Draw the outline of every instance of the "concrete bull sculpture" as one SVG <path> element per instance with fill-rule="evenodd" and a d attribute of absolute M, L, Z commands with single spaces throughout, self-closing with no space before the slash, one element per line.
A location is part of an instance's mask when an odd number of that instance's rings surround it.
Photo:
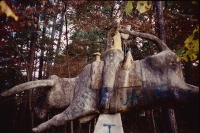
<path fill-rule="evenodd" d="M 65 123 L 75 119 L 81 119 L 87 117 L 89 121 L 94 116 L 98 115 L 101 113 L 120 113 L 137 110 L 151 109 L 160 106 L 183 104 L 187 103 L 198 102 L 199 93 L 199 88 L 195 86 L 185 83 L 182 74 L 182 70 L 180 64 L 177 60 L 175 53 L 170 50 L 165 43 L 160 40 L 155 36 L 148 34 L 131 31 L 117 28 L 117 31 L 144 38 L 154 42 L 159 48 L 160 52 L 154 55 L 145 58 L 141 60 L 134 60 L 130 52 L 127 53 L 126 58 L 120 49 L 115 49 L 107 50 L 105 54 L 105 61 L 97 60 L 92 63 L 87 65 L 77 77 L 73 78 L 60 78 L 53 74 L 49 79 L 43 80 L 33 81 L 18 85 L 7 91 L 2 93 L 1 96 L 8 96 L 33 88 L 45 86 L 51 86 L 47 93 L 46 99 L 37 107 L 34 109 L 41 119 L 46 116 L 47 112 L 54 108 L 59 109 L 67 108 L 64 111 L 56 115 L 49 120 L 32 129 L 35 132 L 41 132 L 56 126 L 64 125 Z M 106 58 L 108 57 L 112 57 L 113 55 L 118 57 L 123 60 L 119 62 L 119 64 L 114 66 L 115 70 L 113 90 L 111 99 L 110 99 L 108 108 L 99 108 L 99 105 L 102 93 L 101 92 L 103 84 L 104 72 L 106 60 L 115 61 L 113 58 Z"/>

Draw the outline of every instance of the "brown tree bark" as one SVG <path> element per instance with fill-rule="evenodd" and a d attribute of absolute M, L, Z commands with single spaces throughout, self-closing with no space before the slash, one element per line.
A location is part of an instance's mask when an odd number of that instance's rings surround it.
<path fill-rule="evenodd" d="M 25 101 L 21 103 L 19 112 L 19 116 L 20 116 L 18 120 L 19 125 L 18 126 L 18 133 L 23 133 L 26 126 L 23 125 L 26 123 L 28 123 L 29 119 L 28 121 L 29 117 L 25 114 L 27 114 L 28 110 L 29 109 L 31 117 L 31 127 L 34 127 L 34 123 L 33 125 L 34 119 L 33 112 L 31 102 L 32 90 L 28 90 L 30 91 L 25 91 L 23 96 L 22 101 Z M 37 32 L 35 31 L 33 31 L 31 39 L 30 48 L 30 50 L 28 62 L 27 79 L 27 81 L 32 81 L 32 76 L 34 65 L 35 49 L 37 38 Z"/>
<path fill-rule="evenodd" d="M 34 26 L 34 30 L 32 34 L 30 49 L 29 64 L 28 72 L 29 74 L 28 81 L 32 81 L 32 75 L 34 67 L 35 52 L 36 48 L 37 39 L 38 33 L 37 34 L 38 26 L 38 22 L 39 21 L 35 22 Z M 34 127 L 34 113 L 32 105 L 32 99 L 31 101 L 32 95 L 32 90 L 33 89 L 29 90 L 29 96 L 28 94 L 29 98 L 29 102 L 28 100 L 29 104 L 29 109 L 31 117 L 31 127 Z M 38 18 L 38 14 L 36 17 Z"/>
<path fill-rule="evenodd" d="M 45 56 L 47 56 L 47 61 L 46 65 L 47 63 L 47 68 L 45 76 L 46 76 L 47 79 L 49 76 L 50 70 L 50 66 L 52 63 L 52 59 L 50 58 L 52 58 L 53 44 L 49 44 L 48 46 L 48 50 L 47 53 L 49 53 Z M 53 23 L 51 35 L 51 40 L 54 41 L 54 37 L 55 33 L 56 29 L 55 31 L 56 25 L 57 14 L 55 13 L 53 16 Z"/>
<path fill-rule="evenodd" d="M 191 84 L 192 83 L 192 79 L 191 81 L 190 77 L 192 70 L 192 63 L 190 59 L 188 57 L 188 62 L 185 63 L 184 67 L 186 71 L 185 72 L 185 77 L 184 75 L 185 79 L 186 82 Z"/>
<path fill-rule="evenodd" d="M 66 41 L 67 47 L 66 52 L 67 56 L 66 54 L 67 58 L 67 66 L 68 78 L 70 78 L 70 72 L 69 67 L 70 69 L 69 58 L 69 52 L 68 54 L 69 50 L 68 52 L 69 49 L 68 44 L 69 46 L 68 41 L 68 26 L 67 28 L 68 24 L 67 15 L 65 15 L 66 31 Z M 72 120 L 70 123 L 70 129 L 71 133 L 74 133 L 74 126 L 72 125 L 74 125 Z M 67 4 L 65 4 L 65 8 L 67 8 Z M 64 20 L 64 16 L 63 14 L 63 18 Z"/>
<path fill-rule="evenodd" d="M 60 26 L 59 37 L 57 46 L 56 51 L 56 57 L 59 55 L 61 42 L 62 32 L 63 34 L 62 30 L 64 22 L 64 13 L 61 13 L 61 17 L 60 22 L 61 20 Z"/>
<path fill-rule="evenodd" d="M 158 38 L 159 38 L 166 43 L 166 37 L 165 30 L 164 21 L 163 10 L 162 1 L 157 1 L 155 2 L 156 4 L 156 8 L 157 22 L 156 20 L 157 24 L 157 28 Z M 166 108 L 168 107 L 163 107 L 162 109 L 164 114 L 167 121 L 167 129 L 169 133 L 176 133 L 178 132 L 177 127 L 177 125 L 175 115 L 174 109 Z M 157 111 L 161 113 L 159 110 Z"/>
<path fill-rule="evenodd" d="M 39 68 L 39 72 L 38 79 L 42 79 L 43 75 L 42 74 L 43 70 L 44 56 L 44 45 L 45 45 L 44 41 L 42 41 L 41 48 L 40 61 Z M 46 14 L 44 14 L 44 21 L 42 35 L 42 40 L 45 40 L 46 26 Z"/>
<path fill-rule="evenodd" d="M 70 79 L 70 71 L 69 67 L 70 69 L 69 60 L 69 50 L 68 37 L 68 22 L 67 15 L 65 15 L 66 31 L 66 42 L 67 46 L 66 50 L 67 62 L 67 66 L 68 76 Z M 66 6 L 67 6 L 67 5 L 66 4 Z"/>
<path fill-rule="evenodd" d="M 158 38 L 159 38 L 166 43 L 166 41 L 165 28 L 164 21 L 163 10 L 162 1 L 158 1 L 154 2 L 156 3 L 156 13 L 157 17 L 156 20 L 157 25 L 156 28 L 157 26 L 156 30 L 157 28 Z"/>

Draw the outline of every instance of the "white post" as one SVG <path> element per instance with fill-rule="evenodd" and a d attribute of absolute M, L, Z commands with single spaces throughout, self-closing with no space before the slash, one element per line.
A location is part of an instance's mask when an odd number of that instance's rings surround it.
<path fill-rule="evenodd" d="M 95 127 L 94 133 L 124 133 L 122 125 L 121 116 L 121 114 L 119 113 L 115 114 L 101 114 L 98 119 L 97 123 Z"/>

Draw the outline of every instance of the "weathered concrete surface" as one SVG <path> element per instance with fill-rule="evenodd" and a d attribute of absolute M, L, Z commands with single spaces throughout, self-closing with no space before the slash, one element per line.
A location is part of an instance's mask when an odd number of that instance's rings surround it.
<path fill-rule="evenodd" d="M 155 107 L 166 105 L 166 103 L 174 104 L 178 103 L 182 104 L 195 102 L 198 103 L 199 93 L 199 88 L 191 85 L 186 84 L 182 78 L 180 65 L 176 58 L 175 53 L 167 50 L 138 61 L 133 61 L 132 63 L 128 63 L 128 61 L 132 61 L 132 57 L 127 56 L 132 56 L 131 54 L 127 55 L 122 65 L 117 69 L 116 76 L 114 94 L 111 100 L 110 108 L 104 112 L 108 114 L 115 113 L 121 113 L 129 111 L 138 110 L 151 109 Z M 64 107 L 67 109 L 59 114 L 54 116 L 53 118 L 41 124 L 32 130 L 36 132 L 41 132 L 51 128 L 54 126 L 59 126 L 64 124 L 72 120 L 81 118 L 86 116 L 97 115 L 100 113 L 98 108 L 100 96 L 101 86 L 102 88 L 102 83 L 103 61 L 96 61 L 91 64 L 88 64 L 78 76 L 73 79 L 63 79 L 56 76 L 52 76 L 52 81 L 47 80 L 47 82 L 53 83 L 52 87 L 49 91 L 46 100 L 46 110 L 51 109 L 48 107 L 60 108 L 65 102 L 68 107 Z M 31 86 L 27 85 L 30 84 L 36 83 L 32 81 L 15 87 L 6 92 L 0 95 L 5 96 L 16 93 L 20 91 L 19 86 L 23 86 L 21 91 L 26 90 Z M 83 122 L 87 121 L 89 117 L 86 119 L 82 119 Z M 70 87 L 71 92 L 67 93 L 69 90 Z M 61 99 L 67 100 L 66 102 Z M 63 104 L 60 104 L 61 101 Z M 98 74 L 95 76 L 93 75 Z"/>
<path fill-rule="evenodd" d="M 119 113 L 117 113 L 112 115 L 110 114 L 101 114 L 98 119 L 94 132 L 95 133 L 124 133 L 121 119 L 121 114 Z"/>
<path fill-rule="evenodd" d="M 112 114 L 121 113 L 136 110 L 152 109 L 156 107 L 165 106 L 168 104 L 174 104 L 197 103 L 199 102 L 199 88 L 185 83 L 182 77 L 180 62 L 177 62 L 175 53 L 169 50 L 166 44 L 156 38 L 151 36 L 150 39 L 157 41 L 160 45 L 161 52 L 155 55 L 149 56 L 141 60 L 133 61 L 132 55 L 128 54 L 123 63 L 118 64 L 115 75 L 110 81 L 114 81 L 114 88 L 113 96 L 110 103 L 110 108 L 102 113 Z M 51 79 L 39 81 L 33 81 L 16 86 L 9 90 L 1 94 L 1 96 L 7 96 L 35 87 L 46 86 L 51 86 L 47 96 L 43 103 L 44 106 L 38 106 L 45 110 L 49 110 L 52 108 L 66 108 L 63 112 L 55 116 L 51 119 L 32 129 L 35 132 L 41 132 L 56 126 L 64 125 L 65 123 L 75 119 L 79 119 L 86 116 L 99 115 L 100 113 L 98 108 L 103 80 L 103 69 L 105 65 L 103 61 L 96 61 L 91 64 L 88 64 L 78 76 L 74 78 L 60 78 L 56 76 L 52 76 Z M 119 59 L 123 59 L 123 54 L 119 54 Z M 144 34 L 140 34 L 144 37 L 148 37 L 150 35 Z M 81 119 L 81 121 L 86 121 L 91 117 L 87 117 L 87 119 Z M 111 51 L 118 51 L 118 48 Z M 135 32 L 129 32 L 132 34 Z M 139 33 L 134 33 L 139 35 Z"/>
<path fill-rule="evenodd" d="M 112 24 L 111 29 L 108 31 L 107 36 L 107 48 L 104 57 L 103 77 L 103 81 L 102 85 L 103 85 L 101 89 L 100 106 L 108 109 L 110 101 L 113 96 L 114 89 L 114 84 L 117 70 L 120 66 L 122 62 L 124 57 L 124 53 L 122 52 L 121 41 L 121 36 L 118 30 L 120 23 L 120 19 L 115 19 Z"/>

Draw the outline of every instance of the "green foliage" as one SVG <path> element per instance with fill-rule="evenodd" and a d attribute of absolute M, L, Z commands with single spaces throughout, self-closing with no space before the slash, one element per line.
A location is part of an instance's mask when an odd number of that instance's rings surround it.
<path fill-rule="evenodd" d="M 183 55 L 184 62 L 185 60 L 187 63 L 188 59 L 188 57 L 191 61 L 195 61 L 197 59 L 197 55 L 199 52 L 199 36 L 198 38 L 199 32 L 199 25 L 197 25 L 193 32 L 184 42 L 184 46 L 175 53 L 179 56 L 180 59 L 180 56 L 185 48 L 186 48 L 186 50 L 184 54 Z"/>
<path fill-rule="evenodd" d="M 68 20 L 68 23 L 66 24 L 70 25 L 74 24 L 74 21 L 72 20 Z"/>
<path fill-rule="evenodd" d="M 176 53 L 177 57 L 177 61 L 180 61 L 181 59 L 181 57 L 180 57 L 184 51 L 185 47 L 186 46 L 182 46 Z"/>
<path fill-rule="evenodd" d="M 185 46 L 183 46 L 175 53 L 179 56 L 180 56 L 184 50 L 185 48 Z"/>
<path fill-rule="evenodd" d="M 149 11 L 152 5 L 153 4 L 151 4 L 147 1 L 138 1 L 137 3 L 137 7 L 136 8 L 140 13 L 144 13 L 148 11 L 148 9 Z M 132 11 L 133 7 L 132 3 L 133 5 L 133 1 L 128 1 L 126 5 L 124 10 L 126 14 L 130 14 Z"/>
<path fill-rule="evenodd" d="M 106 33 L 101 30 L 97 28 L 94 28 L 90 30 L 82 30 L 84 29 L 74 32 L 73 35 L 69 38 L 72 40 L 72 44 L 69 45 L 69 56 L 74 57 L 78 56 L 76 55 L 81 55 L 82 57 L 86 57 L 88 60 L 89 61 L 92 56 L 93 53 L 98 52 L 102 53 L 105 49 L 105 45 L 104 40 L 101 40 L 106 37 Z"/>
<path fill-rule="evenodd" d="M 148 11 L 151 7 L 152 6 L 149 2 L 148 4 L 148 1 L 138 1 L 137 4 L 137 8 L 136 8 L 140 13 L 144 13 Z"/>
<path fill-rule="evenodd" d="M 133 7 L 132 3 L 134 2 L 132 1 L 128 1 L 126 5 L 124 11 L 127 13 L 125 14 L 130 14 L 132 11 Z"/>

